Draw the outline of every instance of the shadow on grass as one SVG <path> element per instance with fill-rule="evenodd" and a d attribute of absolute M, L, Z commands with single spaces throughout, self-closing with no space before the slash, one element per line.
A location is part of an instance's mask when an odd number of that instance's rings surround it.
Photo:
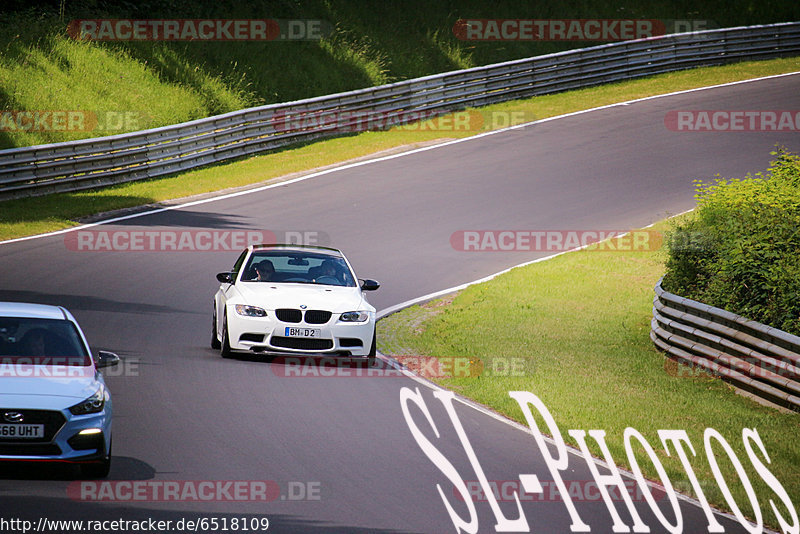
<path fill-rule="evenodd" d="M 145 205 L 155 202 L 154 198 L 131 195 L 110 195 L 106 194 L 95 196 L 85 193 L 61 193 L 42 196 L 0 201 L 0 224 L 12 224 L 55 223 L 68 221 L 99 212 Z"/>
<path fill-rule="evenodd" d="M 114 194 L 111 187 L 73 193 L 58 193 L 42 196 L 0 201 L 0 227 L 5 224 L 28 225 L 34 227 L 27 231 L 23 228 L 14 231 L 13 235 L 4 235 L 0 228 L 0 239 L 9 238 L 52 230 L 75 223 L 87 223 L 164 208 L 163 201 L 153 197 L 130 194 Z M 114 222 L 119 225 L 155 225 L 206 228 L 247 228 L 244 218 L 228 214 L 210 213 L 201 209 L 195 211 L 171 210 L 155 214 L 145 223 L 138 217 Z M 295 143 L 257 154 L 263 156 L 302 148 L 320 141 L 334 138 L 356 136 L 361 132 L 353 132 Z M 254 154 L 234 158 L 197 168 L 205 170 L 232 165 L 252 158 Z M 136 183 L 155 182 L 175 178 L 188 173 L 184 171 Z M 224 188 L 228 185 L 220 178 L 210 191 L 199 192 L 195 194 L 209 194 Z M 176 184 L 173 199 L 190 193 Z M 246 187 L 262 182 L 253 182 L 239 187 Z M 129 182 L 118 187 L 131 187 Z"/>

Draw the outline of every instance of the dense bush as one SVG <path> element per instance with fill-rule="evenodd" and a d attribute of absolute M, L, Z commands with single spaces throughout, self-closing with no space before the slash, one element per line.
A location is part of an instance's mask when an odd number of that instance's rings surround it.
<path fill-rule="evenodd" d="M 669 254 L 663 286 L 668 291 L 724 309 L 800 336 L 800 157 L 780 149 L 766 174 L 747 175 L 744 179 L 717 179 L 713 183 L 697 182 L 697 208 L 687 220 L 675 226 L 667 238 Z"/>

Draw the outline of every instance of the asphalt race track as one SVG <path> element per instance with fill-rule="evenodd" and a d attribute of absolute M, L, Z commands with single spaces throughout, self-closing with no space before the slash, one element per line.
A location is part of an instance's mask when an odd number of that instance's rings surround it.
<path fill-rule="evenodd" d="M 406 377 L 286 377 L 286 367 L 252 358 L 225 360 L 209 347 L 211 303 L 217 284 L 214 274 L 230 268 L 239 251 L 78 252 L 68 233 L 0 245 L 0 299 L 64 305 L 74 313 L 95 348 L 114 350 L 127 360 L 121 375 L 106 378 L 114 397 L 114 458 L 109 481 L 269 481 L 273 499 L 197 501 L 191 500 L 94 502 L 80 497 L 80 483 L 70 479 L 76 472 L 49 466 L 5 466 L 0 480 L 1 518 L 114 520 L 125 519 L 269 518 L 270 532 L 451 533 L 455 529 L 435 486 L 439 483 L 459 514 L 466 516 L 466 506 L 454 496 L 452 484 L 418 447 L 400 410 L 400 388 L 420 388 L 440 434 L 437 439 L 419 410 L 411 410 L 415 422 L 466 481 L 477 479 L 444 409 L 430 389 Z M 378 279 L 383 285 L 370 299 L 378 309 L 469 281 L 548 253 L 470 253 L 453 250 L 449 238 L 454 231 L 479 229 L 512 230 L 623 229 L 639 227 L 694 207 L 692 179 L 720 175 L 734 177 L 766 169 L 776 142 L 800 151 L 797 132 L 672 132 L 663 123 L 670 110 L 800 110 L 800 76 L 793 75 L 620 105 L 335 172 L 280 187 L 143 216 L 93 228 L 102 231 L 259 230 L 316 231 L 346 253 L 359 276 Z M 542 481 L 552 480 L 531 435 L 458 402 L 455 408 L 488 480 L 518 481 L 521 474 L 536 473 Z M 570 517 L 560 499 L 522 503 L 531 532 L 569 532 Z M 612 519 L 601 500 L 575 503 L 581 516 L 594 532 L 610 532 Z M 681 502 L 685 532 L 706 532 L 704 512 L 692 503 Z M 488 502 L 476 502 L 480 532 L 494 532 L 495 519 Z M 569 480 L 592 480 L 586 465 L 578 456 L 570 456 Z M 663 531 L 646 502 L 635 503 L 651 532 Z M 734 519 L 719 517 L 727 532 L 745 532 Z M 499 503 L 508 518 L 518 517 L 513 501 Z M 617 502 L 623 520 L 632 524 L 621 502 Z M 772 511 L 762 502 L 765 517 Z"/>

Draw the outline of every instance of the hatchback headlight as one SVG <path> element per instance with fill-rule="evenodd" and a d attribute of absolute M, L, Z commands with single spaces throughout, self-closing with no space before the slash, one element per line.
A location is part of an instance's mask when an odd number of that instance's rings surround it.
<path fill-rule="evenodd" d="M 254 306 L 238 304 L 234 306 L 237 314 L 250 317 L 263 317 L 267 316 L 267 312 L 262 308 Z"/>
<path fill-rule="evenodd" d="M 94 394 L 83 401 L 69 408 L 70 412 L 74 415 L 83 415 L 97 413 L 103 410 L 105 402 L 108 400 L 108 395 L 102 384 Z"/>
<path fill-rule="evenodd" d="M 341 314 L 340 319 L 343 322 L 366 322 L 369 318 L 369 313 L 365 311 L 349 311 Z"/>

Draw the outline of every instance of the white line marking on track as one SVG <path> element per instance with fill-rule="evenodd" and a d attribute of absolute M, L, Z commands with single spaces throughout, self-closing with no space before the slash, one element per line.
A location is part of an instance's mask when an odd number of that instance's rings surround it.
<path fill-rule="evenodd" d="M 373 159 L 356 162 L 302 176 L 294 179 L 236 192 L 184 203 L 126 215 L 46 233 L 16 238 L 0 241 L 0 245 L 58 235 L 78 230 L 173 210 L 176 210 L 263 191 L 277 187 L 284 186 L 328 174 L 361 166 L 385 161 L 451 145 L 474 140 L 512 130 L 523 128 L 537 124 L 606 109 L 617 106 L 694 92 L 795 75 L 800 74 L 799 71 L 750 79 L 650 96 L 623 102 L 606 105 L 533 121 L 442 143 Z"/>
<path fill-rule="evenodd" d="M 127 215 L 46 233 L 0 241 L 0 245 L 63 234 L 81 229 L 189 207 L 263 191 L 344 170 L 374 163 L 385 161 L 505 132 L 533 125 L 619 106 L 665 97 L 800 74 L 800 71 L 738 81 L 650 96 L 569 113 L 517 125 L 400 153 L 349 164 L 313 173 L 286 181 L 237 192 L 185 203 Z M 459 290 L 471 285 L 490 280 L 513 269 L 554 258 L 562 254 L 583 248 L 579 248 L 523 263 L 498 272 L 481 279 L 407 301 L 380 311 L 377 317 L 382 318 L 405 307 Z M 530 434 L 530 429 L 522 425 L 468 399 L 456 395 L 455 399 L 465 405 Z M 404 369 L 403 373 L 418 382 L 432 389 L 443 389 L 436 385 Z M 675 492 L 680 499 L 700 507 L 700 503 L 691 497 Z M 732 514 L 712 509 L 715 514 L 738 521 Z M 583 456 L 578 450 L 568 446 L 569 450 L 574 454 Z M 605 462 L 595 458 L 595 462 L 602 466 L 607 466 Z M 659 484 L 647 481 L 652 487 L 659 488 Z M 631 473 L 621 469 L 621 473 L 633 477 Z M 778 534 L 765 528 L 766 532 Z M 398 364 L 392 360 L 393 366 Z"/>
<path fill-rule="evenodd" d="M 418 297 L 376 312 L 378 320 L 410 306 L 458 291 L 475 284 L 483 283 L 517 268 L 552 259 L 564 254 L 581 250 L 590 245 L 585 245 L 573 249 L 519 264 L 505 269 L 479 279 L 446 289 Z M 462 404 L 494 419 L 532 436 L 531 429 L 468 398 L 455 394 L 454 399 Z M 434 391 L 448 391 L 437 384 L 409 370 L 397 361 L 389 356 L 379 353 L 383 359 L 395 368 L 401 371 L 405 376 Z M 675 490 L 676 498 L 702 509 L 701 503 L 696 499 Z M 738 523 L 738 519 L 733 514 L 716 509 L 712 505 L 711 510 L 717 515 Z M 567 450 L 574 455 L 583 459 L 583 453 L 567 443 Z M 664 486 L 649 480 L 645 479 L 649 487 L 664 491 Z M 621 474 L 630 478 L 634 478 L 633 473 L 618 466 L 617 468 Z M 608 463 L 593 456 L 593 461 L 598 465 L 610 469 Z M 669 217 L 670 219 L 695 211 L 691 209 Z M 557 442 L 548 436 L 543 436 L 548 443 L 555 446 Z M 778 534 L 777 532 L 764 527 L 764 532 L 771 534 Z M 630 233 L 626 232 L 615 235 L 611 239 L 621 237 Z M 649 228 L 654 226 L 659 220 L 644 227 Z M 749 525 L 755 526 L 754 522 Z"/>

